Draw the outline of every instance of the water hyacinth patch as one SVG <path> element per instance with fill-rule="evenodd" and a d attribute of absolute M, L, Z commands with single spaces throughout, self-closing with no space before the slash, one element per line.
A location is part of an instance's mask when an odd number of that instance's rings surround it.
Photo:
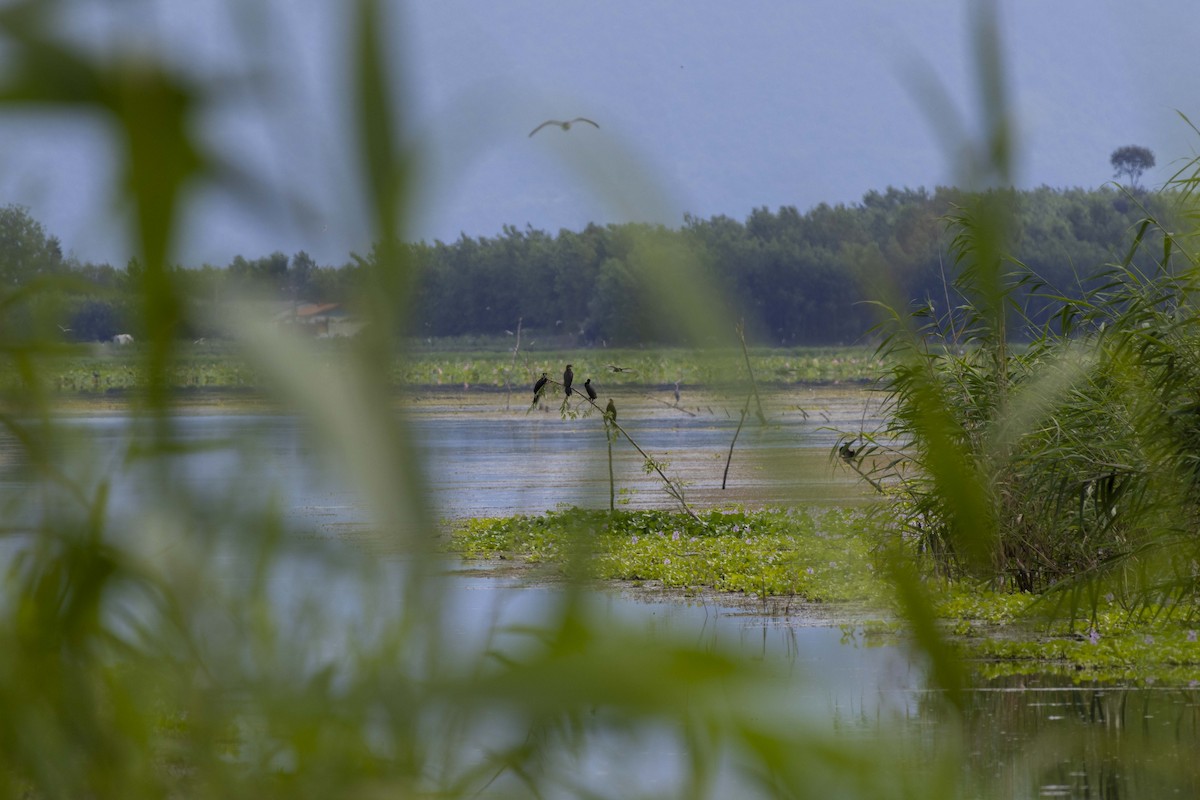
<path fill-rule="evenodd" d="M 575 509 L 532 516 L 464 521 L 451 534 L 450 547 L 469 558 L 521 558 L 537 564 L 586 549 L 589 567 L 594 578 L 654 582 L 666 587 L 697 591 L 705 589 L 766 597 L 777 596 L 797 597 L 812 601 L 878 601 L 883 593 L 871 567 L 871 547 L 852 513 L 837 509 L 748 511 L 726 509 L 702 514 L 697 521 L 682 513 L 661 511 L 620 511 L 615 514 Z"/>
<path fill-rule="evenodd" d="M 587 575 L 596 580 L 620 580 L 692 592 L 713 591 L 765 598 L 796 598 L 811 602 L 854 603 L 878 621 L 862 623 L 881 634 L 900 630 L 892 619 L 891 595 L 883 583 L 871 518 L 858 510 L 797 508 L 754 511 L 727 509 L 709 512 L 696 521 L 679 512 L 643 511 L 603 512 L 571 509 L 520 517 L 466 520 L 455 525 L 447 547 L 469 559 L 508 559 L 538 565 L 560 575 L 573 574 L 582 560 Z M 1088 625 L 1057 618 L 1035 594 L 992 591 L 978 585 L 926 576 L 937 618 L 959 649 L 987 677 L 1060 671 L 1075 680 L 1112 679 L 1187 683 L 1200 661 L 1200 636 L 1192 624 L 1133 614 L 1113 597 L 1104 598 Z"/>

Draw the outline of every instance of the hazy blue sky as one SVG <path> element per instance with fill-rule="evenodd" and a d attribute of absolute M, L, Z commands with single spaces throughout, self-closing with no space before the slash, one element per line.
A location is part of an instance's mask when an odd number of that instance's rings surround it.
<path fill-rule="evenodd" d="M 856 202 L 872 188 L 933 186 L 960 182 L 953 144 L 977 127 L 976 65 L 967 0 L 747 0 L 743 2 L 626 0 L 585 3 L 568 0 L 431 0 L 387 4 L 395 16 L 385 34 L 406 90 L 397 103 L 420 150 L 421 187 L 409 236 L 428 240 L 497 235 L 505 224 L 549 230 L 635 219 L 679 226 L 684 214 L 745 218 L 753 208 Z M 308 250 L 323 264 L 340 264 L 371 240 L 362 222 L 347 120 L 345 15 L 340 0 L 126 0 L 122 3 L 79 0 L 62 27 L 103 46 L 157 47 L 196 75 L 266 68 L 273 76 L 258 94 L 229 101 L 199 122 L 212 149 L 259 176 L 279 202 L 247 204 L 220 190 L 197 188 L 176 254 L 184 264 L 226 263 L 234 256 Z M 1117 146 L 1139 143 L 1154 150 L 1160 166 L 1143 181 L 1155 186 L 1200 144 L 1175 110 L 1200 122 L 1200 2 L 1164 0 L 1135 9 L 1128 0 L 1000 0 L 997 5 L 1018 149 L 1013 178 L 1019 186 L 1096 187 L 1113 178 L 1108 157 Z M 0 116 L 0 203 L 22 203 L 79 258 L 123 264 L 129 254 L 119 225 L 107 211 L 113 160 L 103 124 L 60 115 Z M 527 133 L 543 119 L 588 116 L 602 126 Z"/>

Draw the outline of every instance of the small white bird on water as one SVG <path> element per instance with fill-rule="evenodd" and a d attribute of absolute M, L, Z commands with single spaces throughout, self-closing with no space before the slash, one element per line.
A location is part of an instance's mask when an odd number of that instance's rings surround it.
<path fill-rule="evenodd" d="M 573 124 L 581 122 L 587 123 L 599 129 L 600 127 L 597 123 L 589 119 L 581 117 L 577 117 L 569 121 L 547 120 L 539 125 L 529 133 L 529 138 L 545 127 L 552 125 L 557 125 L 564 131 L 568 131 Z"/>

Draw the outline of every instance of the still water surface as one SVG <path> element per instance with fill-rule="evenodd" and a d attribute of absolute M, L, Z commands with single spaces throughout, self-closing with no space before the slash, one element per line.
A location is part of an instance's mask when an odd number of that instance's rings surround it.
<path fill-rule="evenodd" d="M 966 748 L 964 782 L 976 797 L 1127 797 L 1200 796 L 1200 694 L 1192 687 L 1079 687 L 1060 677 L 978 682 L 964 719 L 955 718 L 926 686 L 924 669 L 902 646 L 866 647 L 861 637 L 802 618 L 761 617 L 717 604 L 669 602 L 650 594 L 594 593 L 591 614 L 643 631 L 648 638 L 675 638 L 764 662 L 791 681 L 787 697 L 799 717 L 825 720 L 841 731 L 895 723 L 914 743 L 940 738 Z M 608 502 L 607 449 L 599 419 L 562 420 L 557 413 L 506 411 L 488 399 L 475 404 L 423 403 L 408 414 L 412 435 L 425 455 L 430 501 L 439 517 L 538 513 L 564 503 L 605 508 Z M 809 392 L 772 408 L 770 426 L 747 423 L 739 436 L 725 490 L 720 487 L 739 414 L 694 407 L 691 414 L 646 403 L 622 414 L 630 433 L 654 458 L 671 462 L 669 473 L 687 482 L 689 500 L 700 507 L 740 501 L 749 505 L 861 501 L 864 492 L 828 454 L 837 437 L 829 429 L 873 425 L 864 395 Z M 283 415 L 197 415 L 176 420 L 177 439 L 191 448 L 183 458 L 173 458 L 173 479 L 228 512 L 242 502 L 248 512 L 270 497 L 283 509 L 295 534 L 355 544 L 385 535 L 371 530 L 364 504 L 315 447 L 296 418 Z M 464 650 L 482 646 L 498 627 L 541 623 L 557 604 L 557 589 L 457 572 L 452 563 L 447 570 L 446 616 L 451 638 Z M 155 501 L 152 476 L 164 467 L 155 459 L 129 459 L 131 420 L 119 415 L 70 419 L 94 458 L 111 482 L 113 515 L 134 514 Z M 620 501 L 630 507 L 667 507 L 671 502 L 620 441 L 614 466 Z M 657 759 L 657 767 L 631 773 L 621 768 L 629 753 L 593 757 L 581 768 L 598 781 L 632 780 L 631 790 L 676 785 L 670 759 Z M 6 463 L 0 490 L 9 498 L 32 487 L 18 465 Z M 349 624 L 359 613 L 351 601 L 341 611 Z M 279 589 L 284 601 L 297 582 L 289 579 Z"/>

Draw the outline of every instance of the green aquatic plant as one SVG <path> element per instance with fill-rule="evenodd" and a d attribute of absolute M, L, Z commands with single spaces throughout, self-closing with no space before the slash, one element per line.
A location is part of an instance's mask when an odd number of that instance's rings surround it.
<path fill-rule="evenodd" d="M 703 525 L 679 512 L 623 511 L 614 515 L 575 508 L 533 516 L 463 520 L 451 526 L 446 547 L 468 559 L 508 565 L 521 564 L 528 579 L 542 582 L 581 578 L 638 587 L 643 593 L 677 592 L 719 605 L 736 605 L 751 601 L 767 614 L 787 614 L 806 604 L 820 604 L 823 618 L 840 619 L 848 635 L 895 641 L 904 634 L 886 577 L 891 566 L 875 546 L 875 539 L 865 528 L 866 513 L 841 510 L 747 510 L 731 508 L 707 513 Z M 1114 596 L 1103 597 L 1086 630 L 1080 631 L 1069 618 L 1046 619 L 1038 614 L 1039 599 L 1035 594 L 985 590 L 962 581 L 926 581 L 931 616 L 957 656 L 987 676 L 1064 672 L 1073 680 L 1176 681 L 1200 665 L 1200 627 L 1194 620 L 1168 619 L 1158 613 L 1133 613 Z"/>
<path fill-rule="evenodd" d="M 870 538 L 862 534 L 863 514 L 840 509 L 747 511 L 740 509 L 716 510 L 696 516 L 662 511 L 622 511 L 612 515 L 576 509 L 535 516 L 464 521 L 453 527 L 448 546 L 469 558 L 509 558 L 564 569 L 578 565 L 566 556 L 584 546 L 589 552 L 586 573 L 597 579 L 630 581 L 693 592 L 706 590 L 764 598 L 777 597 L 824 603 L 843 602 L 880 607 L 885 592 L 873 556 Z"/>

